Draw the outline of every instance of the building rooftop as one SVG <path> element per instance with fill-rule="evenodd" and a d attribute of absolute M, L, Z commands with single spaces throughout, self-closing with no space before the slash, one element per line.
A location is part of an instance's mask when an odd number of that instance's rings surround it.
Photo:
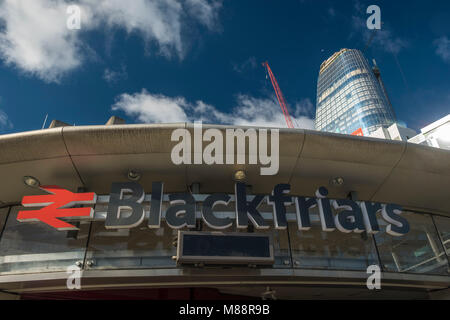
<path fill-rule="evenodd" d="M 329 58 L 322 63 L 320 67 L 320 72 L 318 73 L 321 73 L 332 64 L 333 60 L 334 61 L 343 53 L 350 50 L 345 48 L 343 49 L 342 49 L 338 52 L 336 52 Z"/>
<path fill-rule="evenodd" d="M 252 185 L 252 193 L 257 194 L 269 194 L 276 183 L 290 183 L 292 195 L 314 196 L 316 190 L 320 185 L 329 188 L 330 198 L 346 198 L 350 192 L 356 191 L 360 200 L 399 204 L 406 208 L 450 215 L 450 203 L 447 192 L 450 188 L 450 151 L 399 141 L 393 141 L 297 129 L 280 129 L 279 173 L 273 176 L 260 176 L 260 165 L 175 165 L 171 160 L 171 150 L 178 142 L 171 142 L 171 134 L 175 129 L 184 128 L 193 133 L 194 125 L 189 123 L 170 124 L 142 124 L 134 125 L 69 126 L 4 135 L 0 136 L 0 174 L 4 183 L 0 185 L 0 206 L 19 202 L 23 196 L 41 192 L 26 186 L 23 182 L 23 176 L 35 176 L 42 184 L 63 186 L 74 191 L 80 186 L 100 194 L 109 194 L 111 182 L 127 181 L 129 169 L 136 169 L 143 175 L 139 183 L 150 193 L 153 181 L 164 181 L 166 192 L 185 192 L 187 186 L 200 182 L 200 193 L 213 193 L 217 192 L 234 193 L 233 173 L 239 169 L 245 170 L 248 184 Z M 223 132 L 228 128 L 239 128 L 219 125 L 203 125 L 203 129 L 216 128 Z M 331 180 L 341 176 L 345 182 L 341 187 L 332 186 Z"/>

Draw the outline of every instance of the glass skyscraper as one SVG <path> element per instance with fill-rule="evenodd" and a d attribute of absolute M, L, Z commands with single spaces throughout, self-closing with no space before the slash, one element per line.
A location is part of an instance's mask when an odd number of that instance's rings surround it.
<path fill-rule="evenodd" d="M 372 69 L 362 53 L 358 50 L 352 49 L 341 49 L 321 64 L 318 82 L 315 126 L 316 130 L 346 134 L 352 134 L 360 129 L 365 137 L 381 127 L 388 127 L 397 121 L 387 95 L 377 65 Z"/>

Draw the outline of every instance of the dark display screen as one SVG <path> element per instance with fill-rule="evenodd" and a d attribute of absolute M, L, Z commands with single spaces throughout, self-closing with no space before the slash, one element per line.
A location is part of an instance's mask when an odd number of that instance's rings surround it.
<path fill-rule="evenodd" d="M 262 236 L 228 235 L 215 235 L 207 234 L 203 235 L 199 234 L 183 234 L 183 256 L 225 257 L 237 257 L 260 258 L 271 258 L 270 245 L 270 240 L 268 236 L 260 235 Z"/>

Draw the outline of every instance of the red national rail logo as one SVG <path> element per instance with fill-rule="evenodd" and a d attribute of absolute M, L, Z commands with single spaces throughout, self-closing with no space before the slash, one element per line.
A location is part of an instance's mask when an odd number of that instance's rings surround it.
<path fill-rule="evenodd" d="M 22 205 L 25 207 L 44 207 L 38 210 L 19 211 L 17 218 L 18 221 L 41 221 L 59 230 L 77 230 L 78 228 L 59 219 L 59 218 L 72 217 L 93 217 L 94 209 L 89 207 L 81 208 L 69 208 L 72 206 L 79 204 L 96 204 L 97 196 L 94 192 L 88 193 L 73 193 L 70 191 L 57 186 L 42 186 L 39 188 L 52 194 L 50 195 L 24 196 L 22 200 Z"/>

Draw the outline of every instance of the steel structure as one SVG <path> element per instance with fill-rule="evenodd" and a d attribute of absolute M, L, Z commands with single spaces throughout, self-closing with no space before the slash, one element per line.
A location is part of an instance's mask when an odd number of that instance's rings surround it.
<path fill-rule="evenodd" d="M 267 61 L 263 63 L 263 65 L 266 69 L 269 76 L 279 103 L 285 118 L 288 128 L 294 128 L 291 117 L 290 117 L 285 101 L 284 97 L 276 79 Z"/>

